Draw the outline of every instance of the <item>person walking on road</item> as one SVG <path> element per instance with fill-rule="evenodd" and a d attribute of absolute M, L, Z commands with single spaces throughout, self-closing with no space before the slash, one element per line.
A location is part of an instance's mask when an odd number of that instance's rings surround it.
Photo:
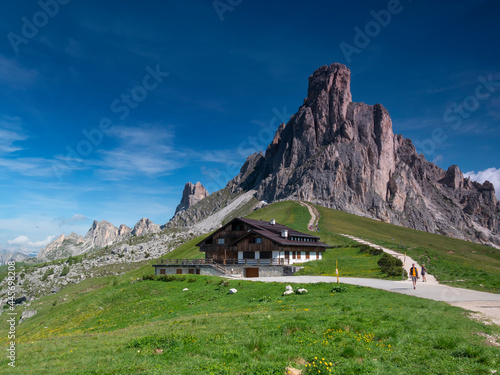
<path fill-rule="evenodd" d="M 426 276 L 427 270 L 426 272 L 425 264 L 422 264 L 421 269 L 422 281 L 425 282 L 426 282 Z"/>
<path fill-rule="evenodd" d="M 410 274 L 413 284 L 413 288 L 416 289 L 416 284 L 418 277 L 418 269 L 416 268 L 414 263 L 413 263 L 411 268 L 410 269 Z"/>

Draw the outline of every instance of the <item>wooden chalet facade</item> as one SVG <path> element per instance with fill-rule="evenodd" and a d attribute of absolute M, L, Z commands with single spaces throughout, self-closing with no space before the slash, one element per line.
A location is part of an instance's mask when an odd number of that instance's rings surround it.
<path fill-rule="evenodd" d="M 297 231 L 277 223 L 273 219 L 269 222 L 242 218 L 235 218 L 199 243 L 200 251 L 205 253 L 205 261 L 225 265 L 292 265 L 304 262 L 321 259 L 324 251 L 331 246 L 319 241 L 319 237 Z"/>

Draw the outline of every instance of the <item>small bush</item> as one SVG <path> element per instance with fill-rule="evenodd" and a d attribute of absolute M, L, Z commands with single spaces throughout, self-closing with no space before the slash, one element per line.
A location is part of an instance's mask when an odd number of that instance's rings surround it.
<path fill-rule="evenodd" d="M 197 278 L 193 277 L 189 278 L 187 280 L 188 283 L 193 283 L 197 281 Z"/>
<path fill-rule="evenodd" d="M 337 284 L 332 288 L 332 292 L 336 293 L 343 292 L 347 292 L 348 290 L 347 286 L 344 284 Z"/>
<path fill-rule="evenodd" d="M 180 281 L 185 281 L 187 277 L 183 276 L 173 275 L 160 275 L 155 278 L 159 281 L 167 282 Z"/>
<path fill-rule="evenodd" d="M 61 272 L 60 277 L 66 276 L 69 272 L 70 268 L 66 263 L 63 268 Z"/>
<path fill-rule="evenodd" d="M 390 255 L 385 252 L 381 259 L 377 262 L 381 269 L 383 273 L 387 274 L 389 276 L 401 276 L 404 271 L 404 276 L 406 279 L 407 275 L 406 270 L 403 270 L 403 264 L 401 260 Z"/>
<path fill-rule="evenodd" d="M 48 277 L 49 276 L 53 274 L 54 274 L 54 269 L 52 268 L 48 268 L 50 269 L 47 269 L 45 273 L 43 275 L 41 279 L 41 281 L 45 281 Z"/>
<path fill-rule="evenodd" d="M 142 278 L 144 280 L 154 280 L 158 279 L 156 277 L 156 275 L 152 274 L 145 274 L 147 275 L 143 275 Z"/>
<path fill-rule="evenodd" d="M 363 244 L 359 246 L 360 250 L 359 249 L 360 253 L 368 253 L 368 254 L 376 256 L 382 254 L 383 252 L 383 250 L 371 247 L 371 246 L 364 244 Z"/>
<path fill-rule="evenodd" d="M 229 285 L 229 281 L 225 280 L 221 280 L 218 285 L 224 287 L 228 287 Z"/>

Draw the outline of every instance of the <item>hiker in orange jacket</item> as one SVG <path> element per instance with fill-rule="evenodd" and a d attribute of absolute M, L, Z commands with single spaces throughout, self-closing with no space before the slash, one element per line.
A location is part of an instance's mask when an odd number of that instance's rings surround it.
<path fill-rule="evenodd" d="M 414 263 L 413 263 L 411 268 L 410 269 L 410 276 L 412 280 L 413 284 L 413 288 L 416 289 L 416 284 L 418 277 L 419 279 L 418 273 L 418 269 L 416 268 Z"/>

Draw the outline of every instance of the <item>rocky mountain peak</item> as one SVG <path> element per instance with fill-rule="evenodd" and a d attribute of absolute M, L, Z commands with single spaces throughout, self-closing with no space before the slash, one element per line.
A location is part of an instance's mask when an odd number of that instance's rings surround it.
<path fill-rule="evenodd" d="M 124 224 L 121 224 L 119 228 L 118 229 L 118 235 L 120 236 L 124 236 L 128 235 L 131 231 L 131 228 L 130 228 Z"/>
<path fill-rule="evenodd" d="M 464 186 L 464 177 L 458 166 L 454 165 L 453 165 L 448 168 L 444 178 L 440 181 L 444 184 L 454 189 L 458 189 Z"/>
<path fill-rule="evenodd" d="M 388 112 L 381 104 L 370 105 L 353 102 L 350 90 L 350 70 L 340 63 L 318 68 L 309 78 L 308 94 L 302 105 L 286 125 L 280 125 L 273 140 L 264 154 L 254 154 L 247 159 L 240 172 L 227 186 L 231 192 L 256 189 L 258 199 L 271 202 L 283 199 L 294 199 L 305 200 L 359 215 L 372 217 L 396 224 L 418 229 L 486 243 L 500 244 L 500 213 L 496 211 L 497 203 L 493 187 L 488 181 L 482 184 L 465 179 L 458 166 L 451 166 L 446 172 L 417 153 L 411 141 L 393 133 L 392 121 Z"/>
<path fill-rule="evenodd" d="M 329 66 L 323 66 L 315 71 L 309 78 L 308 95 L 304 105 L 311 109 L 311 112 L 320 125 L 325 126 L 328 124 L 339 124 L 346 118 L 348 106 L 352 100 L 350 89 L 350 71 L 346 66 L 336 63 Z"/>
<path fill-rule="evenodd" d="M 139 236 L 150 233 L 156 233 L 160 232 L 161 228 L 161 226 L 153 223 L 150 219 L 146 218 L 141 218 L 136 224 L 131 232 L 134 235 Z"/>
<path fill-rule="evenodd" d="M 175 213 L 186 210 L 201 200 L 209 196 L 208 192 L 200 182 L 193 185 L 190 181 L 185 185 L 180 203 L 177 207 Z"/>
<path fill-rule="evenodd" d="M 94 220 L 93 224 L 85 236 L 85 239 L 89 241 L 92 247 L 103 247 L 111 244 L 117 239 L 118 235 L 118 229 L 112 224 L 104 220 L 100 221 Z"/>

